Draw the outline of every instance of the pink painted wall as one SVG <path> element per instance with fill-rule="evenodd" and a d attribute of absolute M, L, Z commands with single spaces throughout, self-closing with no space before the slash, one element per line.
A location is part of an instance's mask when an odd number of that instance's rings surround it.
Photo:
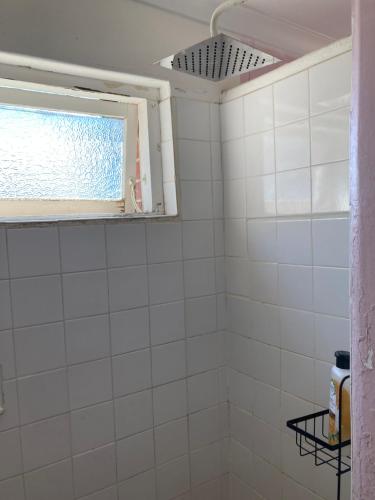
<path fill-rule="evenodd" d="M 353 455 L 352 500 L 375 500 L 375 361 L 374 357 L 375 345 L 375 69 L 374 64 L 375 42 L 375 0 L 353 0 L 353 97 L 351 150 L 351 182 L 352 244 L 352 278 L 351 303 L 352 325 L 352 361 Z"/>

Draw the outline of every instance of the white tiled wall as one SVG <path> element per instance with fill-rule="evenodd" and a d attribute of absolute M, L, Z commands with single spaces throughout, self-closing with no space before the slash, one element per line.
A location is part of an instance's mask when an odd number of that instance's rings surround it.
<path fill-rule="evenodd" d="M 222 185 L 218 105 L 179 99 L 176 104 L 176 143 L 182 200 L 182 222 L 100 224 L 0 230 L 0 362 L 3 366 L 6 413 L 0 417 L 0 500 L 224 500 L 226 464 L 226 438 L 228 431 L 228 413 L 224 383 L 224 262 Z M 163 141 L 171 140 L 170 131 L 163 131 Z"/>
<path fill-rule="evenodd" d="M 335 349 L 349 349 L 348 270 L 348 193 L 349 121 L 351 54 L 347 53 L 223 105 L 222 114 L 226 272 L 227 276 L 227 309 L 228 331 L 226 338 L 230 408 L 230 440 L 231 500 L 265 499 L 270 500 L 335 500 L 335 475 L 333 470 L 314 467 L 312 459 L 300 458 L 292 435 L 287 431 L 285 423 L 288 418 L 300 416 L 328 403 L 329 372 Z M 346 476 L 345 495 L 349 491 Z"/>

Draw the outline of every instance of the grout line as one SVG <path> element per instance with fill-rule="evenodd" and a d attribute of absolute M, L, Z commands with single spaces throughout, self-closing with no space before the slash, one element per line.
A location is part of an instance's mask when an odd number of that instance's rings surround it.
<path fill-rule="evenodd" d="M 108 312 L 106 313 L 107 319 L 109 340 L 109 357 L 111 376 L 111 392 L 112 398 L 111 398 L 113 430 L 114 445 L 115 461 L 115 475 L 116 481 L 115 486 L 116 496 L 117 500 L 119 497 L 118 478 L 119 478 L 118 469 L 118 449 L 117 445 L 118 441 L 117 437 L 116 414 L 114 388 L 113 358 L 112 339 L 112 331 L 110 319 L 111 315 L 110 308 L 109 278 L 108 257 L 108 241 L 107 226 L 105 223 L 103 227 L 104 235 L 105 252 L 106 274 L 107 298 L 107 302 Z"/>
<path fill-rule="evenodd" d="M 58 249 L 59 268 L 60 270 L 59 276 L 61 295 L 62 317 L 62 321 L 64 336 L 65 361 L 65 365 L 64 369 L 67 394 L 68 402 L 67 400 L 68 406 L 66 416 L 67 416 L 68 424 L 70 454 L 69 458 L 72 477 L 72 482 L 73 494 L 76 499 L 76 486 L 74 470 L 73 455 L 73 437 L 71 415 L 71 402 L 70 393 L 69 374 L 69 370 L 67 362 L 68 357 L 66 328 L 65 313 L 65 306 L 64 295 L 63 282 L 62 263 L 61 240 L 61 231 L 60 227 L 57 227 Z"/>

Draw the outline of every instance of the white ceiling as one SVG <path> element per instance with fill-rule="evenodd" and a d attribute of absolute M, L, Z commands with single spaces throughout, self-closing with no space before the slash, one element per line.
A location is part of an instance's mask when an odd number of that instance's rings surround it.
<path fill-rule="evenodd" d="M 351 29 L 351 0 L 248 0 L 246 7 L 240 7 L 234 8 L 222 15 L 219 23 L 222 29 L 238 34 L 260 48 L 269 50 L 285 59 L 297 57 L 328 44 L 337 39 L 350 35 Z M 137 0 L 202 22 L 208 23 L 213 10 L 222 0 Z"/>

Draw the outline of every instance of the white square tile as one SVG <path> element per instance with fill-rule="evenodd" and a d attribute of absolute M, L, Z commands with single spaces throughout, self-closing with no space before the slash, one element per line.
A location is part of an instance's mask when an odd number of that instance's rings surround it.
<path fill-rule="evenodd" d="M 247 310 L 248 318 L 246 326 L 246 335 L 248 335 L 255 340 L 258 340 L 274 346 L 280 346 L 281 342 L 280 337 L 280 311 L 278 306 L 257 302 L 250 301 L 247 305 Z"/>
<path fill-rule="evenodd" d="M 276 127 L 284 124 L 303 119 L 308 117 L 309 111 L 309 93 L 308 72 L 305 71 L 284 79 L 278 82 L 274 86 L 275 125 Z"/>
<path fill-rule="evenodd" d="M 183 299 L 183 270 L 181 262 L 171 262 L 173 263 L 156 264 L 150 265 L 148 269 L 149 273 L 149 284 L 150 304 L 158 304 Z"/>
<path fill-rule="evenodd" d="M 0 479 L 5 479 L 22 473 L 22 462 L 20 444 L 19 429 L 12 430 L 0 433 Z"/>
<path fill-rule="evenodd" d="M 345 350 L 350 351 L 350 323 L 349 319 L 317 314 L 315 316 L 316 354 L 317 358 L 323 361 L 334 363 L 335 359 L 334 354 L 336 350 Z"/>
<path fill-rule="evenodd" d="M 313 213 L 342 212 L 349 211 L 349 181 L 348 162 L 338 162 L 340 163 L 317 166 L 312 168 L 312 209 Z"/>
<path fill-rule="evenodd" d="M 39 275 L 56 274 L 60 272 L 59 251 L 58 237 L 57 228 L 32 228 L 12 229 L 8 230 L 8 243 L 9 265 L 10 275 L 13 277 L 23 277 Z"/>
<path fill-rule="evenodd" d="M 253 444 L 253 450 L 256 455 L 263 458 L 276 467 L 280 468 L 281 464 L 281 431 L 257 418 L 253 418 L 253 431 L 254 435 Z"/>
<path fill-rule="evenodd" d="M 150 350 L 146 349 L 114 357 L 112 362 L 113 374 L 113 390 L 116 397 L 143 390 L 151 387 L 151 363 Z"/>
<path fill-rule="evenodd" d="M 27 375 L 46 370 L 58 368 L 65 365 L 65 351 L 64 328 L 62 323 L 56 323 L 47 325 L 26 328 L 19 330 L 15 330 L 14 337 L 17 367 L 17 372 L 18 376 Z"/>
<path fill-rule="evenodd" d="M 100 491 L 84 497 L 84 500 L 117 500 L 117 486 L 112 486 L 110 487 Z"/>
<path fill-rule="evenodd" d="M 249 290 L 249 267 L 247 259 L 242 259 L 226 258 L 226 284 L 227 292 L 233 294 L 245 296 L 248 296 Z"/>
<path fill-rule="evenodd" d="M 244 121 L 243 98 L 239 98 L 232 101 L 224 103 L 220 106 L 221 124 L 221 137 L 223 141 L 225 141 L 241 137 L 243 137 L 244 133 Z"/>
<path fill-rule="evenodd" d="M 188 453 L 188 433 L 187 418 L 176 420 L 155 428 L 155 440 L 156 464 L 162 464 Z"/>
<path fill-rule="evenodd" d="M 223 175 L 224 179 L 240 179 L 245 177 L 245 151 L 244 138 L 234 140 L 222 143 L 222 167 Z"/>
<path fill-rule="evenodd" d="M 178 138 L 189 139 L 210 140 L 210 117 L 209 104 L 205 102 L 182 98 L 176 98 L 176 112 L 177 116 L 176 131 Z"/>
<path fill-rule="evenodd" d="M 271 86 L 269 86 L 251 93 L 245 96 L 244 101 L 245 127 L 245 135 L 249 135 L 255 133 L 271 129 L 274 125 L 273 106 L 273 90 Z"/>
<path fill-rule="evenodd" d="M 349 263 L 349 221 L 346 217 L 341 219 L 317 219 L 312 221 L 313 237 L 313 243 L 314 265 L 321 266 L 348 267 Z"/>
<path fill-rule="evenodd" d="M 294 215 L 311 213 L 311 177 L 309 168 L 304 168 L 302 169 L 276 174 L 277 209 L 278 215 Z"/>
<path fill-rule="evenodd" d="M 221 142 L 218 142 L 214 141 L 216 142 L 211 142 L 211 164 L 212 178 L 214 181 L 217 180 L 222 180 L 223 178 L 222 168 L 221 147 Z"/>
<path fill-rule="evenodd" d="M 25 500 L 25 496 L 23 484 L 23 480 L 22 476 L 17 476 L 17 477 L 6 480 L 0 482 L 0 498 L 16 500 Z"/>
<path fill-rule="evenodd" d="M 313 313 L 299 310 L 281 308 L 280 312 L 281 324 L 281 331 L 282 347 L 287 350 L 308 356 L 314 357 L 315 353 L 314 321 L 314 317 Z"/>
<path fill-rule="evenodd" d="M 64 305 L 65 316 L 69 319 L 92 315 L 101 314 L 108 311 L 108 289 L 106 271 L 93 271 L 91 272 L 67 274 L 63 276 L 63 283 Z"/>
<path fill-rule="evenodd" d="M 299 415 L 299 416 L 311 414 L 315 411 L 313 403 L 304 400 L 296 397 L 286 392 L 281 391 L 281 423 L 285 422 L 290 419 L 295 418 L 295 415 Z M 293 438 L 293 443 L 295 447 L 295 432 L 287 429 L 287 433 Z M 311 472 L 309 469 L 309 474 Z"/>
<path fill-rule="evenodd" d="M 68 410 L 68 393 L 65 369 L 52 372 L 48 372 L 23 378 L 18 380 L 18 388 L 21 424 L 26 424 L 38 420 L 64 413 Z"/>
<path fill-rule="evenodd" d="M 245 174 L 249 177 L 261 175 L 271 174 L 275 172 L 275 135 L 273 130 L 260 133 L 245 137 L 244 141 L 245 145 Z"/>
<path fill-rule="evenodd" d="M 222 219 L 224 216 L 224 191 L 223 182 L 221 181 L 215 181 L 212 183 L 213 201 L 213 215 L 214 219 Z"/>
<path fill-rule="evenodd" d="M 66 321 L 65 326 L 67 357 L 68 364 L 80 363 L 90 361 L 108 356 L 110 352 L 109 344 L 109 331 L 108 316 L 103 315 Z"/>
<path fill-rule="evenodd" d="M 11 328 L 12 324 L 11 313 L 11 304 L 9 282 L 10 281 L 2 280 L 0 282 L 0 330 Z"/>
<path fill-rule="evenodd" d="M 247 411 L 252 411 L 253 407 L 254 395 L 254 379 L 246 375 L 231 369 L 229 369 L 228 376 L 229 398 L 230 403 Z"/>
<path fill-rule="evenodd" d="M 249 449 L 253 448 L 252 447 L 253 437 L 253 428 L 252 424 L 253 418 L 251 414 L 236 407 L 232 406 L 230 408 L 231 432 L 230 436 L 240 442 L 244 446 Z"/>
<path fill-rule="evenodd" d="M 151 223 L 147 225 L 147 237 L 148 257 L 149 263 L 156 263 L 169 262 L 182 259 L 182 238 L 181 223 L 174 223 L 164 222 L 162 223 Z"/>
<path fill-rule="evenodd" d="M 287 307 L 299 309 L 312 310 L 312 298 L 313 294 L 312 289 L 312 271 L 311 267 L 303 266 L 279 265 L 279 301 L 280 305 Z"/>
<path fill-rule="evenodd" d="M 109 270 L 108 275 L 110 311 L 115 311 L 144 306 L 148 304 L 148 288 L 147 271 L 145 266 L 141 266 L 137 267 L 130 267 L 126 268 Z"/>
<path fill-rule="evenodd" d="M 218 440 L 224 435 L 224 429 L 223 414 L 221 406 L 217 406 L 193 414 L 189 416 L 189 426 L 190 446 L 192 450 L 198 449 Z"/>
<path fill-rule="evenodd" d="M 276 262 L 277 258 L 277 226 L 275 221 L 248 221 L 247 226 L 247 241 L 248 255 L 250 260 L 257 261 Z"/>
<path fill-rule="evenodd" d="M 200 485 L 194 488 L 192 492 L 193 496 L 193 500 L 214 500 L 220 497 L 222 487 L 220 478 L 216 480 L 212 481 L 205 484 Z"/>
<path fill-rule="evenodd" d="M 255 416 L 274 427 L 279 429 L 280 425 L 281 407 L 281 394 L 280 390 L 266 384 L 256 381 L 254 382 L 254 403 L 253 412 Z M 281 422 L 281 426 L 285 423 Z M 278 442 L 277 446 L 279 446 Z"/>
<path fill-rule="evenodd" d="M 154 385 L 161 385 L 182 378 L 186 376 L 185 345 L 185 341 L 180 341 L 178 342 L 174 342 L 158 346 L 152 348 L 152 377 Z"/>
<path fill-rule="evenodd" d="M 246 195 L 247 217 L 251 218 L 266 217 L 274 216 L 276 213 L 276 203 L 275 180 L 275 175 L 272 174 L 258 177 L 248 178 L 246 182 Z"/>
<path fill-rule="evenodd" d="M 3 381 L 3 397 L 5 402 L 6 410 L 1 417 L 0 424 L 0 431 L 7 430 L 19 426 L 18 401 L 16 380 L 10 381 Z"/>
<path fill-rule="evenodd" d="M 213 214 L 212 191 L 210 181 L 181 181 L 181 200 L 182 220 L 211 219 Z"/>
<path fill-rule="evenodd" d="M 214 370 L 205 373 L 192 376 L 188 380 L 188 397 L 189 411 L 193 412 L 205 409 L 218 404 L 219 402 L 219 378 L 218 371 Z"/>
<path fill-rule="evenodd" d="M 185 295 L 188 298 L 197 297 L 205 295 L 212 295 L 215 291 L 215 262 L 211 259 L 206 259 L 204 260 L 184 261 Z"/>
<path fill-rule="evenodd" d="M 116 480 L 116 468 L 115 447 L 113 443 L 104 447 L 96 449 L 74 457 L 73 462 L 74 482 L 76 495 L 80 496 L 88 494 L 100 489 L 105 488 L 113 484 Z"/>
<path fill-rule="evenodd" d="M 130 478 L 130 477 L 150 469 L 154 466 L 154 452 L 153 431 L 151 430 L 126 438 L 117 442 L 117 468 L 118 480 L 124 480 Z"/>
<path fill-rule="evenodd" d="M 246 191 L 244 182 L 240 179 L 235 180 L 229 180 L 224 183 L 224 189 L 223 193 L 224 199 L 224 216 L 227 218 L 242 218 L 246 216 Z"/>
<path fill-rule="evenodd" d="M 310 97 L 311 113 L 315 114 L 324 112 L 328 110 L 350 105 L 352 68 L 351 59 L 352 59 L 351 52 L 348 52 L 310 68 L 309 72 L 310 84 Z"/>
<path fill-rule="evenodd" d="M 337 316 L 349 317 L 349 274 L 347 269 L 323 268 L 318 268 L 314 268 L 314 311 Z"/>
<path fill-rule="evenodd" d="M 310 265 L 312 264 L 312 253 L 311 230 L 311 221 L 307 220 L 293 221 L 278 221 L 277 226 L 277 230 L 278 262 L 285 264 Z"/>
<path fill-rule="evenodd" d="M 112 398 L 112 391 L 111 372 L 110 361 L 108 358 L 102 360 L 90 362 L 69 367 L 68 371 L 69 385 L 70 407 L 73 409 L 95 404 Z"/>
<path fill-rule="evenodd" d="M 330 379 L 332 364 L 319 361 L 315 359 L 314 382 L 314 402 L 324 408 L 326 408 L 329 404 L 329 387 Z"/>
<path fill-rule="evenodd" d="M 228 295 L 226 299 L 226 329 L 234 333 L 244 336 L 249 336 L 250 323 L 250 303 L 247 299 L 240 297 L 232 295 Z"/>
<path fill-rule="evenodd" d="M 220 293 L 223 294 L 226 290 L 226 279 L 225 258 L 223 257 L 219 257 L 215 259 L 215 270 L 216 288 L 216 292 L 220 294 Z"/>
<path fill-rule="evenodd" d="M 13 280 L 11 286 L 12 300 L 14 319 L 14 327 L 20 327 L 58 321 L 62 320 L 62 307 L 61 286 L 60 277 L 55 276 L 49 277 L 42 277 Z"/>
<path fill-rule="evenodd" d="M 278 128 L 275 130 L 276 164 L 276 171 L 284 171 L 297 169 L 307 167 L 310 165 L 310 140 L 309 121 L 305 120 L 296 123 Z"/>
<path fill-rule="evenodd" d="M 22 445 L 24 468 L 25 472 L 65 459 L 70 455 L 70 447 L 69 443 L 70 439 L 69 422 L 69 417 L 67 414 L 41 421 L 21 428 Z"/>
<path fill-rule="evenodd" d="M 4 229 L 0 229 L 0 279 L 7 279 L 9 276 L 8 262 L 7 251 L 7 245 L 6 230 Z"/>
<path fill-rule="evenodd" d="M 211 169 L 210 146 L 209 142 L 186 140 L 179 140 L 177 143 L 178 158 L 179 176 L 181 180 L 211 180 Z"/>
<path fill-rule="evenodd" d="M 73 487 L 72 466 L 70 460 L 66 460 L 39 470 L 28 473 L 25 477 L 25 486 L 27 498 L 31 500 L 49 500 L 52 498 L 55 500 L 73 500 L 74 496 Z"/>
<path fill-rule="evenodd" d="M 142 473 L 129 479 L 123 483 L 119 485 L 119 500 L 156 500 L 155 474 L 155 470 L 151 470 L 144 473 Z"/>
<path fill-rule="evenodd" d="M 239 335 L 233 335 L 233 334 L 226 337 L 226 347 L 227 365 L 232 368 L 248 375 L 253 376 L 252 352 L 253 348 L 253 341 L 245 338 Z"/>
<path fill-rule="evenodd" d="M 248 483 L 252 483 L 252 476 L 251 472 L 252 468 L 252 453 L 238 442 L 235 439 L 231 440 L 229 454 L 230 452 L 231 470 L 232 473 L 230 479 L 231 482 L 230 487 L 231 498 L 235 500 L 246 500 L 249 498 L 254 498 L 250 489 L 247 485 Z"/>
<path fill-rule="evenodd" d="M 255 378 L 262 382 L 277 388 L 280 387 L 280 349 L 263 343 L 254 341 L 252 344 L 252 352 L 251 357 L 253 365 L 251 369 Z"/>
<path fill-rule="evenodd" d="M 221 452 L 220 443 L 215 443 L 195 451 L 191 453 L 191 481 L 194 486 L 218 477 L 221 471 Z"/>
<path fill-rule="evenodd" d="M 115 400 L 116 432 L 117 440 L 144 431 L 153 427 L 153 413 L 152 394 L 151 389 L 147 391 L 144 391 Z"/>
<path fill-rule="evenodd" d="M 246 221 L 243 219 L 237 220 L 233 220 L 229 219 L 225 221 L 225 255 L 235 257 L 247 257 L 246 229 Z"/>
<path fill-rule="evenodd" d="M 151 339 L 152 345 L 157 345 L 184 338 L 185 334 L 184 306 L 184 302 L 180 301 L 181 302 L 174 302 L 150 307 L 150 317 Z"/>
<path fill-rule="evenodd" d="M 281 357 L 282 389 L 295 396 L 311 401 L 313 401 L 314 395 L 314 360 L 310 358 L 285 351 L 282 350 Z"/>
<path fill-rule="evenodd" d="M 114 440 L 114 420 L 113 406 L 112 402 L 96 405 L 72 412 L 70 416 L 71 420 L 72 444 L 72 448 L 73 454 L 77 454 L 95 448 L 108 444 Z"/>
<path fill-rule="evenodd" d="M 346 160 L 349 158 L 349 121 L 350 115 L 348 107 L 311 118 L 311 153 L 312 165 L 323 164 L 331 162 Z"/>
<path fill-rule="evenodd" d="M 148 308 L 139 308 L 115 313 L 111 313 L 110 317 L 111 331 L 111 337 L 112 355 L 120 354 L 148 347 L 150 343 L 149 324 L 149 315 Z"/>
<path fill-rule="evenodd" d="M 211 136 L 211 140 L 214 141 L 220 141 L 221 136 L 220 123 L 220 105 L 216 103 L 210 103 L 210 120 Z"/>
<path fill-rule="evenodd" d="M 190 338 L 187 342 L 188 375 L 191 375 L 220 367 L 223 363 L 223 335 L 220 333 L 214 333 Z"/>
<path fill-rule="evenodd" d="M 208 296 L 199 298 L 187 300 L 185 304 L 186 314 L 186 328 L 187 336 L 194 336 L 215 331 L 217 322 L 216 319 L 217 310 L 216 305 L 216 296 Z"/>
<path fill-rule="evenodd" d="M 277 264 L 271 263 L 249 262 L 249 297 L 254 300 L 275 304 L 277 303 Z"/>
<path fill-rule="evenodd" d="M 14 349 L 13 336 L 11 331 L 4 331 L 0 333 L 0 362 L 2 366 L 4 380 L 14 378 L 16 374 L 15 368 Z"/>
<path fill-rule="evenodd" d="M 175 498 L 179 495 L 189 490 L 189 462 L 188 455 L 171 462 L 157 468 L 157 487 L 158 499 L 165 500 Z"/>
<path fill-rule="evenodd" d="M 119 224 L 107 224 L 106 229 L 108 264 L 109 267 L 115 267 L 134 266 L 144 264 L 146 263 L 145 224 L 127 224 L 121 223 Z"/>
<path fill-rule="evenodd" d="M 104 225 L 89 225 L 69 226 L 61 227 L 60 232 L 61 255 L 63 272 L 69 272 L 102 269 L 106 267 L 105 235 L 104 230 Z"/>
<path fill-rule="evenodd" d="M 187 394 L 186 381 L 182 380 L 154 388 L 153 393 L 154 414 L 155 424 L 161 424 L 168 421 L 182 417 L 187 414 Z"/>
<path fill-rule="evenodd" d="M 205 258 L 214 256 L 214 236 L 213 221 L 191 221 L 183 223 L 183 254 L 185 259 Z"/>

